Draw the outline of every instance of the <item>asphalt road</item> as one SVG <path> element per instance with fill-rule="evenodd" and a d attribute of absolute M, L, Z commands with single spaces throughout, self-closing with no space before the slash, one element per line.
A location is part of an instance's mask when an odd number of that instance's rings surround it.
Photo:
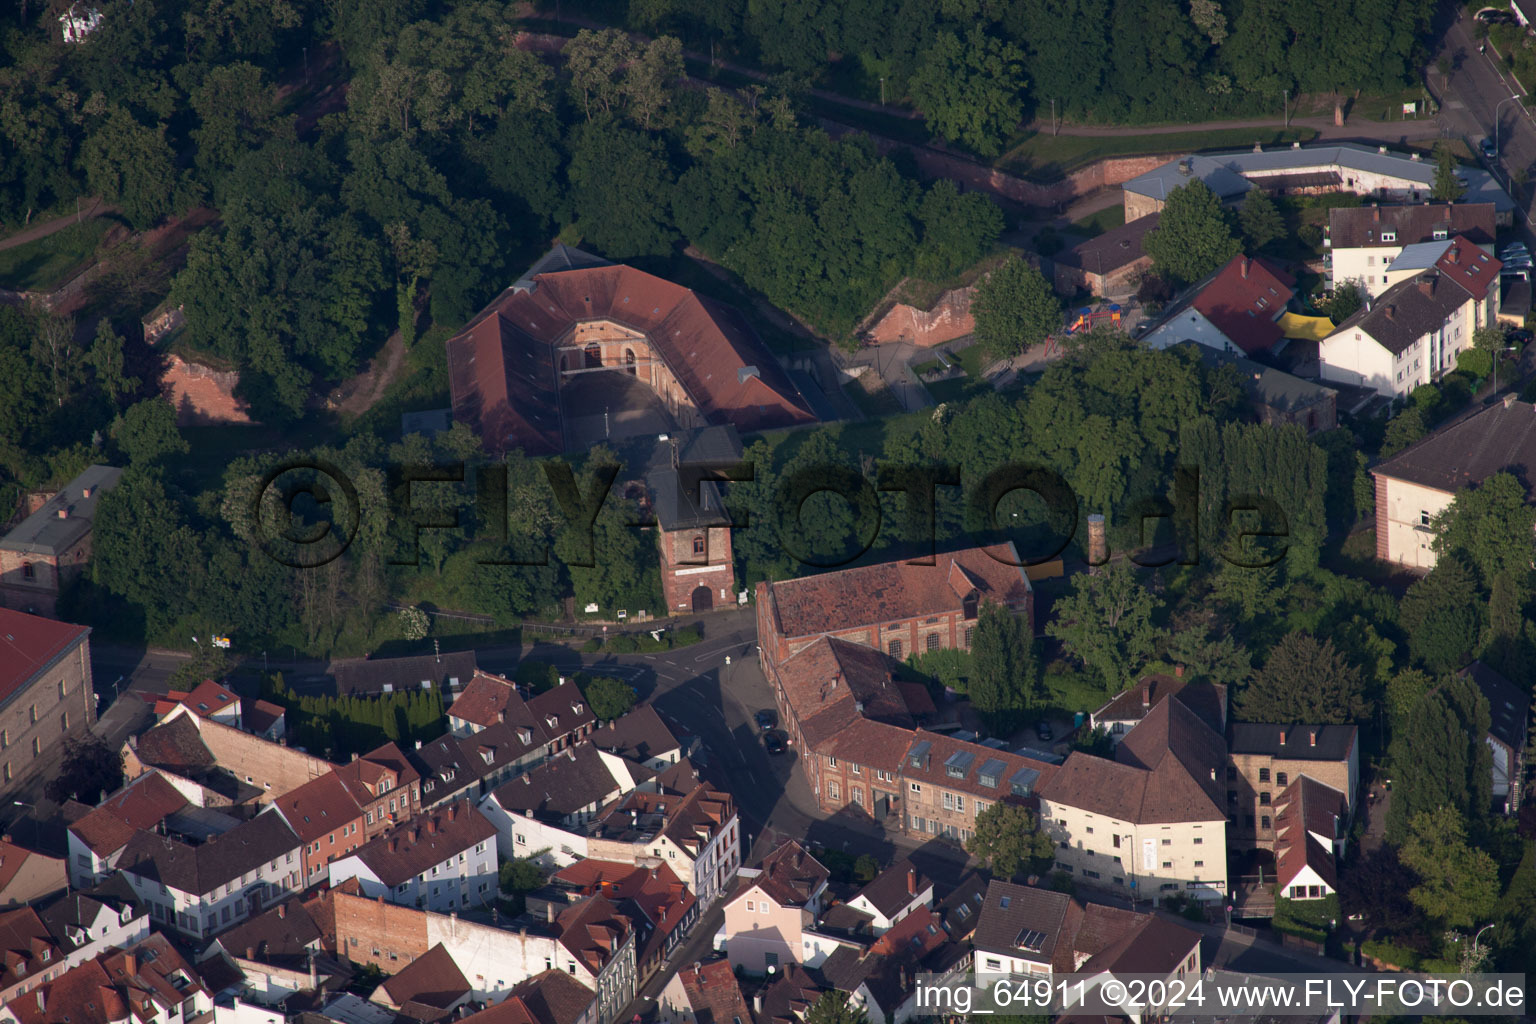
<path fill-rule="evenodd" d="M 1503 72 L 1493 48 L 1479 54 L 1479 43 L 1472 38 L 1472 22 L 1465 18 L 1449 25 L 1436 58 L 1449 55 L 1454 67 L 1447 83 L 1441 117 L 1449 132 L 1466 137 L 1475 148 L 1482 137 L 1495 137 L 1496 114 L 1499 154 L 1493 168 L 1500 182 L 1510 189 L 1511 174 L 1536 168 L 1536 122 L 1518 99 L 1506 102 L 1521 95 L 1519 86 Z M 1518 234 L 1529 244 L 1536 241 L 1531 228 L 1531 213 L 1528 195 L 1516 216 Z M 1432 83 L 1440 83 L 1439 72 L 1432 65 L 1428 73 Z"/>

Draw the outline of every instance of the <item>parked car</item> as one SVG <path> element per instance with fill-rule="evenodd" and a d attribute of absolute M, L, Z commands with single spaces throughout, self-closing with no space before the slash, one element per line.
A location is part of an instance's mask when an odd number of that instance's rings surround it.
<path fill-rule="evenodd" d="M 786 749 L 785 742 L 778 732 L 774 730 L 768 730 L 763 735 L 763 740 L 765 748 L 768 754 L 773 755 L 779 755 L 784 753 Z"/>
<path fill-rule="evenodd" d="M 1484 137 L 1480 144 L 1480 149 L 1483 157 L 1487 160 L 1492 161 L 1497 158 L 1498 152 L 1495 144 L 1491 138 Z"/>
<path fill-rule="evenodd" d="M 1506 341 L 1508 345 L 1522 347 L 1528 344 L 1532 341 L 1534 336 L 1532 331 L 1524 328 L 1515 328 L 1506 332 Z"/>
<path fill-rule="evenodd" d="M 1486 24 L 1505 24 L 1512 23 L 1516 20 L 1510 12 L 1491 8 L 1479 10 L 1475 16 L 1476 20 Z"/>
<path fill-rule="evenodd" d="M 1035 730 L 1038 738 L 1043 741 L 1051 741 L 1054 737 L 1054 733 L 1050 723 L 1044 720 L 1038 720 L 1035 726 Z"/>
<path fill-rule="evenodd" d="M 760 731 L 767 731 L 773 729 L 777 724 L 777 717 L 776 712 L 770 709 L 759 710 L 755 715 L 755 722 Z"/>

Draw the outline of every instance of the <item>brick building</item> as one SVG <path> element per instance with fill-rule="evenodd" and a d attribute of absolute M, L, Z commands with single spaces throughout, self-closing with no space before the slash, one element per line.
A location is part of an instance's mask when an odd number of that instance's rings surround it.
<path fill-rule="evenodd" d="M 378 835 L 368 843 L 328 864 L 329 881 L 333 887 L 350 878 L 358 879 L 364 894 L 437 911 L 449 911 L 485 905 L 495 899 L 497 872 L 496 828 L 467 801 L 460 801 Z"/>
<path fill-rule="evenodd" d="M 688 433 L 656 443 L 645 477 L 651 510 L 657 524 L 663 594 L 668 611 L 708 611 L 718 604 L 733 604 L 735 595 L 730 525 L 717 482 L 710 481 L 691 482 L 690 473 L 708 470 L 721 471 L 742 461 L 742 447 L 734 427 L 726 425 Z"/>
<path fill-rule="evenodd" d="M 90 559 L 96 502 L 102 491 L 115 488 L 123 470 L 99 465 L 87 468 L 55 494 L 34 506 L 23 520 L 0 539 L 0 605 L 54 617 L 58 597 L 65 584 L 77 575 Z"/>
<path fill-rule="evenodd" d="M 336 773 L 328 773 L 278 798 L 275 802 L 277 809 L 302 844 L 302 889 L 326 880 L 328 864 L 367 842 L 363 811 Z"/>
<path fill-rule="evenodd" d="M 1060 293 L 1069 297 L 1085 291 L 1097 297 L 1120 298 L 1136 294 L 1144 273 L 1151 267 L 1152 259 L 1143 249 L 1146 234 L 1157 227 L 1161 214 L 1153 213 L 1131 221 L 1059 253 L 1054 258 L 1054 287 Z"/>
<path fill-rule="evenodd" d="M 1233 723 L 1229 728 L 1228 753 L 1225 788 L 1231 823 L 1229 840 L 1234 847 L 1275 848 L 1278 795 L 1300 777 L 1306 776 L 1342 794 L 1346 816 L 1351 815 L 1359 774 L 1359 738 L 1355 725 L 1284 725 Z"/>
<path fill-rule="evenodd" d="M 367 753 L 354 757 L 350 763 L 335 769 L 335 774 L 363 812 L 365 837 L 371 839 L 395 824 L 408 821 L 422 810 L 420 775 L 394 743 L 387 743 Z"/>
<path fill-rule="evenodd" d="M 1055 765 L 953 736 L 920 730 L 914 733 L 899 767 L 899 788 L 905 797 L 904 814 L 899 819 L 909 836 L 916 838 L 939 835 L 963 842 L 972 838 L 977 817 L 999 801 L 1034 806 L 1036 789 L 1057 770 Z"/>
<path fill-rule="evenodd" d="M 0 609 L 0 797 L 7 798 L 44 766 L 43 752 L 54 750 L 62 742 L 84 736 L 96 720 L 96 705 L 89 654 L 89 628 L 55 621 L 7 609 Z"/>
<path fill-rule="evenodd" d="M 777 582 L 765 581 L 757 585 L 757 614 L 761 666 L 772 683 L 779 664 L 823 635 L 877 648 L 900 660 L 916 652 L 970 647 L 981 604 L 992 600 L 1022 616 L 1033 632 L 1033 590 L 1013 544 L 1007 543 L 940 553 L 928 565 L 907 561 L 891 561 Z"/>
<path fill-rule="evenodd" d="M 559 244 L 446 343 L 454 420 L 470 424 L 492 453 L 520 447 L 531 456 L 559 453 L 574 441 L 565 418 L 586 411 L 566 409 L 563 391 L 583 374 L 604 370 L 627 373 L 652 390 L 673 421 L 684 429 L 729 423 L 746 432 L 812 423 L 817 417 L 784 369 L 737 311 L 661 278 Z"/>

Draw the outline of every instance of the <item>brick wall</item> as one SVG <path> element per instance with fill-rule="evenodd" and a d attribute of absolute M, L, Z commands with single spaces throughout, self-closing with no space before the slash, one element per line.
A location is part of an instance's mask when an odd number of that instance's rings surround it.
<path fill-rule="evenodd" d="M 394 973 L 429 950 L 427 916 L 423 911 L 333 890 L 328 900 L 334 925 L 338 955 L 359 964 L 373 964 L 388 973 Z"/>
<path fill-rule="evenodd" d="M 1229 792 L 1236 791 L 1236 804 L 1229 802 L 1228 809 L 1235 811 L 1229 834 L 1234 843 L 1249 844 L 1266 849 L 1273 849 L 1275 838 L 1273 826 L 1278 813 L 1276 805 L 1282 791 L 1303 775 L 1333 788 L 1352 800 L 1349 762 L 1283 758 L 1264 754 L 1231 754 L 1230 763 L 1236 770 L 1236 780 L 1229 778 L 1225 784 Z M 1270 829 L 1263 828 L 1263 818 L 1270 818 Z M 1268 793 L 1270 802 L 1262 804 L 1262 794 Z M 1253 815 L 1253 824 L 1248 824 L 1245 815 Z M 1268 779 L 1261 778 L 1261 772 L 1268 769 Z"/>
<path fill-rule="evenodd" d="M 658 531 L 663 592 L 668 611 L 693 610 L 694 590 L 703 585 L 710 590 L 711 607 L 729 606 L 733 602 L 734 579 L 729 528 L 720 527 L 704 530 Z M 694 538 L 703 538 L 705 542 L 705 555 L 694 555 Z"/>
<path fill-rule="evenodd" d="M 334 766 L 322 759 L 209 720 L 191 716 L 198 727 L 204 743 L 215 758 L 219 766 L 262 791 L 257 803 L 267 803 L 331 770 Z"/>
<path fill-rule="evenodd" d="M 234 371 L 222 372 L 200 364 L 187 362 L 177 355 L 168 355 L 167 369 L 162 378 L 162 392 L 176 409 L 178 425 L 247 424 L 253 423 L 246 403 L 233 394 L 239 383 L 239 374 Z"/>
<path fill-rule="evenodd" d="M 1373 478 L 1374 484 L 1376 548 L 1376 557 L 1380 560 L 1390 560 L 1390 533 L 1388 519 L 1388 511 L 1387 478 L 1377 475 Z"/>
<path fill-rule="evenodd" d="M 974 331 L 974 319 L 971 313 L 971 304 L 975 291 L 975 286 L 945 291 L 930 310 L 922 310 L 904 303 L 897 303 L 867 331 L 867 338 L 876 343 L 899 342 L 904 341 L 927 347 L 943 344 L 970 334 Z"/>

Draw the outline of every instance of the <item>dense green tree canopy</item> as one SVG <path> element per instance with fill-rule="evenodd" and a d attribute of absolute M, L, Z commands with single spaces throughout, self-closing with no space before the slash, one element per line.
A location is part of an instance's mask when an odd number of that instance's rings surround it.
<path fill-rule="evenodd" d="M 1200 180 L 1193 180 L 1189 184 L 1173 189 L 1165 202 L 1157 228 L 1146 235 L 1144 249 L 1152 258 L 1155 271 L 1176 282 L 1186 284 L 1198 281 L 1222 267 L 1241 251 L 1241 245 L 1234 236 L 1228 216 L 1216 194 Z"/>
<path fill-rule="evenodd" d="M 1238 694 L 1234 712 L 1242 721 L 1287 724 L 1309 723 L 1340 724 L 1359 721 L 1366 708 L 1359 669 L 1341 654 L 1329 639 L 1319 640 L 1310 634 L 1298 631 L 1288 634 L 1277 644 L 1251 682 Z"/>
<path fill-rule="evenodd" d="M 972 305 L 977 341 L 996 357 L 1016 355 L 1039 343 L 1062 326 L 1061 304 L 1049 283 L 1038 270 L 1016 257 L 1011 257 L 978 285 Z"/>
<path fill-rule="evenodd" d="M 950 141 L 959 142 L 985 156 L 996 156 L 1019 121 L 1023 110 L 1022 50 L 987 35 L 979 26 L 972 26 L 963 37 L 953 32 L 940 32 L 908 85 L 915 104 L 936 131 Z"/>

